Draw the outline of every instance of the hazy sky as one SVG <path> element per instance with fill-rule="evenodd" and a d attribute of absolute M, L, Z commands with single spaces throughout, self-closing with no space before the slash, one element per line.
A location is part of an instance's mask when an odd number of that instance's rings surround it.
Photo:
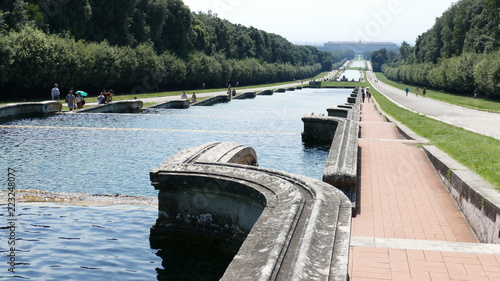
<path fill-rule="evenodd" d="M 397 43 L 404 41 L 414 45 L 416 37 L 426 31 L 434 25 L 436 18 L 441 16 L 456 0 L 315 0 L 182 0 L 194 12 L 211 10 L 220 17 L 228 20 L 233 23 L 251 26 L 269 32 L 278 34 L 297 44 L 314 44 L 318 45 L 330 41 L 371 41 L 378 42 L 387 41 Z"/>

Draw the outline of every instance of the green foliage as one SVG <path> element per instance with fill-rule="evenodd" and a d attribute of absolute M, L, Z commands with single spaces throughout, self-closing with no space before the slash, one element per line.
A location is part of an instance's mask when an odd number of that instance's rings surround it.
<path fill-rule="evenodd" d="M 497 172 L 500 168 L 500 141 L 494 138 L 481 135 L 429 118 L 423 115 L 414 113 L 404 109 L 394 104 L 374 89 L 370 90 L 377 102 L 385 112 L 404 124 L 417 134 L 428 139 L 434 145 L 448 154 L 454 159 L 478 174 L 495 187 L 500 190 L 500 173 Z"/>
<path fill-rule="evenodd" d="M 408 65 L 404 65 L 397 67 L 391 67 L 386 65 L 382 68 L 382 72 L 390 79 L 396 81 L 401 81 L 415 85 L 428 86 L 437 89 L 445 90 L 456 93 L 470 95 L 477 88 L 481 93 L 489 97 L 500 97 L 500 50 L 487 54 L 483 54 L 467 53 L 460 56 L 441 60 L 438 64 L 426 63 Z"/>
<path fill-rule="evenodd" d="M 493 112 L 500 113 L 500 101 L 491 99 L 475 98 L 471 95 L 468 96 L 460 95 L 454 92 L 447 92 L 439 90 L 435 90 L 427 88 L 427 97 L 443 101 L 449 103 L 454 104 L 465 107 Z M 398 83 L 388 79 L 386 76 L 381 73 L 376 73 L 377 79 L 385 83 L 404 91 L 406 87 L 414 88 L 417 86 L 422 87 L 418 84 Z"/>
<path fill-rule="evenodd" d="M 432 28 L 417 38 L 416 45 L 414 49 L 414 60 L 418 63 L 411 63 L 411 59 L 402 59 L 407 52 L 400 47 L 402 57 L 398 60 L 386 60 L 386 64 L 381 69 L 387 77 L 394 80 L 417 85 L 430 86 L 434 88 L 462 94 L 469 95 L 476 89 L 482 94 L 492 98 L 500 98 L 499 83 L 499 74 L 500 56 L 498 55 L 500 46 L 500 16 L 500 2 L 495 0 L 462 0 L 453 6 L 440 17 Z"/>
<path fill-rule="evenodd" d="M 389 57 L 387 53 L 387 49 L 384 48 L 384 49 L 379 50 L 372 53 L 371 57 L 370 61 L 371 59 L 372 66 L 374 71 L 381 71 L 381 67 L 388 61 Z"/>
<path fill-rule="evenodd" d="M 476 82 L 479 90 L 488 96 L 496 97 L 500 97 L 500 50 L 490 53 L 486 55 L 482 56 L 482 58 L 474 67 L 473 75 Z"/>
<path fill-rule="evenodd" d="M 499 39 L 500 29 L 499 9 L 500 5 L 497 0 L 463 0 L 458 2 L 438 19 L 432 28 L 418 37 L 417 41 L 415 54 L 418 62 L 430 62 L 437 63 L 440 58 L 449 58 L 467 53 L 486 53 L 497 49 L 500 45 Z"/>
<path fill-rule="evenodd" d="M 108 88 L 135 93 L 187 87 L 199 88 L 203 82 L 208 87 L 224 87 L 226 82 L 245 84 L 277 82 L 314 76 L 321 71 L 331 70 L 335 57 L 329 52 L 323 52 L 311 46 L 296 46 L 280 36 L 250 27 L 232 24 L 211 14 L 194 14 L 179 0 L 78 0 L 49 2 L 32 0 L 3 0 L 0 4 L 0 80 L 0 86 L 6 86 L 11 97 L 17 94 L 29 94 L 33 97 L 45 97 L 52 84 L 57 82 L 65 90 L 71 88 L 97 91 L 102 88 Z"/>
<path fill-rule="evenodd" d="M 9 73 L 9 67 L 12 63 L 13 59 L 13 51 L 8 41 L 5 37 L 1 37 L 1 34 L 0 36 L 0 85 L 8 81 L 9 77 L 8 75 Z"/>

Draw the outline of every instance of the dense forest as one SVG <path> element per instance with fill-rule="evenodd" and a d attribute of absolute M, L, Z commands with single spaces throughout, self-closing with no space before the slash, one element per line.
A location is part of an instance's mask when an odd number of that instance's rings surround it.
<path fill-rule="evenodd" d="M 418 37 L 414 48 L 405 42 L 400 46 L 399 55 L 383 49 L 373 53 L 371 59 L 375 71 L 381 71 L 390 79 L 452 92 L 467 95 L 471 95 L 476 88 L 482 95 L 492 98 L 500 98 L 500 0 L 463 0 L 455 4 L 438 18 L 433 27 Z"/>
<path fill-rule="evenodd" d="M 224 87 L 227 81 L 238 81 L 240 85 L 281 81 L 311 77 L 322 71 L 330 70 L 335 60 L 331 53 L 318 50 L 314 47 L 294 45 L 281 36 L 253 28 L 233 24 L 210 13 L 193 13 L 179 0 L 1 0 L 0 5 L 0 94 L 0 99 L 44 98 L 54 83 L 59 83 L 62 89 L 78 88 L 93 91 L 103 88 L 113 88 L 122 92 L 133 93 L 184 88 L 200 88 L 203 83 L 208 87 Z"/>

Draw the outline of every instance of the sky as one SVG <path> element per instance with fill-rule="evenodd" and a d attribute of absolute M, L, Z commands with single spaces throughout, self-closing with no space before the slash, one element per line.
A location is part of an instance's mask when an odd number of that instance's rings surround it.
<path fill-rule="evenodd" d="M 436 18 L 441 16 L 456 0 L 314 0 L 182 0 L 193 11 L 197 12 L 201 11 L 206 12 L 210 10 L 221 18 L 226 19 L 233 23 L 256 28 L 272 33 L 279 34 L 295 44 L 304 44 L 319 45 L 331 41 L 391 42 L 399 44 L 404 41 L 414 46 L 416 38 L 434 25 Z"/>

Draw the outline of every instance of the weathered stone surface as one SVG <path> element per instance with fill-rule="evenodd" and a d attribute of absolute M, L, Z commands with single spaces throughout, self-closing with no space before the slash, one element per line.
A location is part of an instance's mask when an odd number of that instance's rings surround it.
<path fill-rule="evenodd" d="M 118 101 L 107 104 L 99 105 L 92 107 L 81 109 L 74 111 L 76 113 L 132 113 L 139 112 L 143 106 L 143 102 L 139 100 L 134 100 L 132 101 Z"/>
<path fill-rule="evenodd" d="M 257 94 L 260 95 L 273 95 L 274 91 L 273 93 L 273 90 L 265 90 Z"/>
<path fill-rule="evenodd" d="M 185 109 L 190 107 L 190 101 L 186 99 L 184 100 L 180 100 L 168 101 L 164 103 L 154 105 L 149 107 L 150 108 L 168 108 L 181 109 Z"/>
<path fill-rule="evenodd" d="M 346 108 L 332 107 L 331 108 L 327 108 L 328 116 L 336 117 L 340 117 L 344 118 L 353 119 L 351 118 L 353 117 L 348 115 L 352 115 L 352 111 Z"/>
<path fill-rule="evenodd" d="M 211 143 L 181 152 L 151 172 L 152 183 L 159 192 L 159 217 L 151 233 L 151 239 L 170 239 L 169 233 L 194 233 L 212 236 L 216 240 L 215 244 L 229 247 L 237 247 L 238 242 L 243 242 L 221 280 L 347 280 L 347 266 L 349 253 L 351 204 L 348 198 L 337 189 L 321 181 L 287 173 L 245 165 L 209 162 L 199 162 L 198 160 L 218 159 L 223 162 L 226 157 L 216 156 L 206 156 L 202 154 L 223 154 L 224 148 L 233 151 L 237 144 Z"/>
<path fill-rule="evenodd" d="M 234 97 L 234 99 L 252 99 L 256 97 L 256 92 L 247 92 L 240 95 L 236 95 L 238 96 Z"/>
<path fill-rule="evenodd" d="M 194 103 L 193 106 L 210 106 L 221 103 L 226 103 L 231 101 L 231 96 L 227 95 L 220 95 L 216 96 Z"/>
<path fill-rule="evenodd" d="M 173 156 L 165 162 L 169 164 L 176 163 L 214 162 L 241 164 L 257 166 L 257 156 L 255 150 L 252 148 L 247 146 L 239 145 L 233 142 L 212 142 L 187 149 Z"/>
<path fill-rule="evenodd" d="M 310 81 L 309 83 L 309 87 L 312 88 L 321 88 L 322 86 L 322 82 L 320 81 Z"/>
<path fill-rule="evenodd" d="M 342 105 L 338 105 L 337 107 L 341 108 L 345 108 L 352 109 L 354 105 L 352 104 L 346 104 Z"/>
<path fill-rule="evenodd" d="M 348 103 L 356 103 L 357 99 L 356 97 L 348 97 Z"/>
<path fill-rule="evenodd" d="M 334 138 L 338 124 L 345 121 L 345 118 L 335 117 L 328 117 L 321 114 L 315 113 L 311 113 L 311 114 L 303 116 L 302 120 L 304 124 L 304 130 L 302 134 L 302 139 L 305 141 L 312 141 L 331 142 Z"/>
<path fill-rule="evenodd" d="M 55 101 L 45 101 L 43 102 L 38 102 L 20 103 L 1 105 L 0 108 L 0 120 L 12 119 L 30 117 L 34 117 L 47 115 L 54 114 L 61 111 L 62 107 L 62 103 Z"/>
<path fill-rule="evenodd" d="M 424 150 L 432 163 L 442 178 L 450 193 L 459 206 L 481 243 L 489 243 L 500 244 L 500 194 L 495 188 L 471 171 L 434 146 L 424 146 Z"/>
<path fill-rule="evenodd" d="M 357 181 L 358 145 L 359 126 L 357 122 L 346 119 L 338 124 L 334 138 L 332 142 L 323 175 L 323 181 L 324 181 L 338 188 L 346 193 L 350 198 L 354 198 L 356 193 Z"/>
<path fill-rule="evenodd" d="M 322 180 L 340 189 L 354 202 L 356 201 L 358 161 L 358 144 L 360 112 L 359 103 L 359 97 L 349 97 L 353 102 L 349 106 L 333 108 L 327 109 L 329 117 L 320 116 L 313 114 L 307 115 L 302 118 L 304 125 L 304 131 L 302 135 L 304 141 L 324 141 L 331 142 L 331 145 Z"/>

